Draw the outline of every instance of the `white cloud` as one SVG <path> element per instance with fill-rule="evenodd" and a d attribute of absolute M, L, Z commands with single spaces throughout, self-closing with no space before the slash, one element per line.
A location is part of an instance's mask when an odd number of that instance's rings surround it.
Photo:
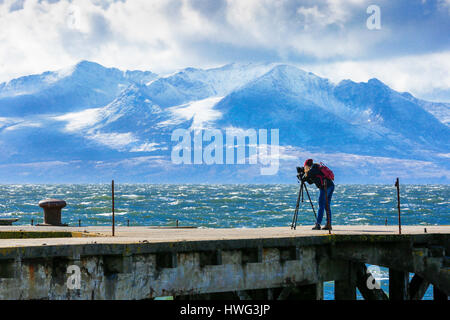
<path fill-rule="evenodd" d="M 151 143 L 145 142 L 147 143 L 144 143 L 139 146 L 134 147 L 130 149 L 130 152 L 149 152 L 159 150 L 162 148 L 158 148 L 159 144 L 157 143 Z"/>
<path fill-rule="evenodd" d="M 371 78 L 378 78 L 395 90 L 402 92 L 407 91 L 418 97 L 429 93 L 434 89 L 441 89 L 445 90 L 450 88 L 450 51 L 445 52 L 401 57 L 388 60 L 384 59 L 365 61 L 351 60 L 325 64 L 307 64 L 300 66 L 304 69 L 315 73 L 320 76 L 328 78 L 334 82 L 338 82 L 344 79 L 350 79 L 357 82 L 365 82 Z"/>
<path fill-rule="evenodd" d="M 0 82 L 23 75 L 61 69 L 82 60 L 96 61 L 106 66 L 124 69 L 138 69 L 164 73 L 189 66 L 206 68 L 232 62 L 255 59 L 288 62 L 294 56 L 297 63 L 302 56 L 315 61 L 308 69 L 335 79 L 350 78 L 360 80 L 376 77 L 398 89 L 418 93 L 435 88 L 447 88 L 450 71 L 448 52 L 418 55 L 410 57 L 373 59 L 377 48 L 382 48 L 397 35 L 404 35 L 399 22 L 393 27 L 383 22 L 382 30 L 369 33 L 365 26 L 367 0 L 278 1 L 270 0 L 220 0 L 210 1 L 174 0 L 140 0 L 124 1 L 102 0 L 89 1 L 77 0 L 61 0 L 53 3 L 43 0 L 25 0 L 23 7 L 9 12 L 16 0 L 3 0 L 0 4 Z M 439 0 L 440 8 L 450 9 L 450 0 Z M 331 60 L 340 62 L 326 63 Z"/>
<path fill-rule="evenodd" d="M 229 62 L 228 58 L 210 57 L 210 52 L 195 47 L 200 43 L 233 47 L 276 51 L 282 56 L 285 52 L 294 51 L 328 57 L 338 54 L 359 54 L 365 47 L 358 41 L 358 33 L 347 29 L 346 41 L 322 32 L 322 28 L 336 24 L 341 26 L 350 16 L 348 8 L 358 2 L 322 1 L 322 6 L 303 6 L 291 1 L 227 0 L 225 5 L 213 19 L 194 5 L 193 1 L 165 0 L 101 1 L 63 0 L 53 3 L 37 0 L 26 0 L 22 10 L 8 11 L 14 0 L 4 0 L 0 7 L 0 70 L 0 81 L 21 75 L 59 69 L 75 63 L 82 59 L 96 61 L 102 64 L 127 69 L 150 69 L 159 73 L 188 66 L 207 67 Z M 318 34 L 322 36 L 321 41 L 317 41 Z M 307 28 L 311 32 L 303 32 Z"/>

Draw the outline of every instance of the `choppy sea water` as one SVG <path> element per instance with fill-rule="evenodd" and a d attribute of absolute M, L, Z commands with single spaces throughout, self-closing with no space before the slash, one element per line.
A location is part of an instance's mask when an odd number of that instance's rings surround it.
<path fill-rule="evenodd" d="M 299 185 L 175 185 L 115 184 L 115 218 L 117 225 L 164 226 L 175 225 L 177 219 L 181 226 L 185 225 L 214 228 L 231 228 L 286 227 L 290 225 L 295 208 Z M 52 198 L 64 199 L 68 205 L 63 211 L 63 222 L 76 227 L 81 219 L 81 225 L 109 225 L 111 221 L 111 186 L 107 184 L 85 185 L 68 185 L 0 185 L 0 217 L 16 217 L 21 219 L 15 224 L 28 226 L 33 218 L 35 224 L 43 221 L 43 210 L 37 205 L 41 199 Z M 333 224 L 354 225 L 374 225 L 397 224 L 397 195 L 394 185 L 336 185 L 331 205 Z M 402 225 L 450 225 L 450 185 L 401 185 L 401 199 Z M 314 215 L 306 194 L 301 205 L 297 225 L 314 225 Z M 377 277 L 386 291 L 388 286 L 388 274 L 386 269 L 382 268 Z M 317 212 L 318 189 L 313 186 L 307 186 Z M 325 298 L 331 299 L 334 295 L 333 282 L 325 284 Z M 432 298 L 431 286 L 424 299 Z"/>

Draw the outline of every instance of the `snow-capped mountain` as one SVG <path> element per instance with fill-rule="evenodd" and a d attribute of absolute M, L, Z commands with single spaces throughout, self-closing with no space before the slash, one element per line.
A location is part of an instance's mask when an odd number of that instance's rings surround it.
<path fill-rule="evenodd" d="M 0 172 L 5 182 L 100 182 L 113 178 L 136 182 L 295 182 L 295 167 L 309 157 L 324 161 L 335 171 L 338 182 L 387 182 L 398 176 L 410 182 L 448 182 L 450 178 L 450 129 L 449 125 L 450 105 L 417 99 L 410 94 L 396 92 L 375 78 L 360 84 L 347 79 L 337 84 L 293 66 L 280 64 L 230 64 L 219 68 L 203 69 L 187 68 L 170 75 L 157 75 L 148 71 L 123 71 L 113 68 L 106 68 L 96 63 L 85 61 L 67 69 L 19 78 L 0 84 Z M 195 129 L 206 128 L 279 129 L 280 155 L 281 162 L 278 174 L 273 176 L 261 176 L 256 165 L 176 165 L 170 161 L 171 150 L 176 143 L 171 140 L 171 134 L 176 128 Z"/>
<path fill-rule="evenodd" d="M 97 63 L 82 61 L 76 65 L 66 69 L 54 72 L 46 72 L 40 75 L 31 75 L 0 84 L 0 98 L 1 114 L 7 116 L 24 116 L 45 113 L 67 112 L 81 110 L 90 107 L 101 107 L 112 101 L 123 90 L 135 83 L 146 83 L 154 79 L 156 75 L 150 72 L 134 71 L 121 71 L 115 68 L 105 68 Z"/>
<path fill-rule="evenodd" d="M 425 147 L 428 151 L 450 150 L 449 129 L 419 105 L 397 93 L 376 79 L 372 79 L 365 83 L 357 83 L 347 80 L 335 85 L 326 80 L 292 67 L 283 65 L 275 67 L 269 72 L 228 95 L 216 106 L 217 110 L 222 111 L 225 115 L 219 122 L 221 126 L 230 126 L 254 128 L 264 124 L 269 127 L 280 128 L 280 140 L 290 145 L 324 148 L 328 151 L 387 156 L 406 156 L 415 151 L 419 156 Z"/>
<path fill-rule="evenodd" d="M 231 64 L 222 67 L 204 70 L 192 68 L 187 68 L 169 76 L 160 78 L 152 82 L 148 86 L 149 91 L 153 101 L 159 105 L 164 107 L 180 105 L 192 101 L 200 100 L 215 96 L 224 96 L 239 87 L 269 71 L 273 65 L 255 64 L 243 65 Z"/>

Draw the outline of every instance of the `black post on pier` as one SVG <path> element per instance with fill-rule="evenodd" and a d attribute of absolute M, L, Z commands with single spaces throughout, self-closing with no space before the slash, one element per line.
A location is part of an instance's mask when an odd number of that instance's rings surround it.
<path fill-rule="evenodd" d="M 399 234 L 401 234 L 401 221 L 400 204 L 400 197 L 399 182 L 399 178 L 397 178 L 396 181 L 395 185 L 397 188 L 397 193 L 398 211 L 398 218 L 399 230 Z"/>
<path fill-rule="evenodd" d="M 112 236 L 115 236 L 115 211 L 114 194 L 114 180 L 112 180 Z"/>

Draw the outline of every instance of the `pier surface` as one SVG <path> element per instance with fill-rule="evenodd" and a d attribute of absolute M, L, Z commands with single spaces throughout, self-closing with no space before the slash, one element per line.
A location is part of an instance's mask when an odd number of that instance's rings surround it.
<path fill-rule="evenodd" d="M 447 298 L 450 293 L 449 244 L 450 226 L 402 226 L 402 235 L 396 226 L 362 226 L 334 226 L 331 235 L 325 230 L 311 230 L 311 226 L 299 226 L 293 231 L 290 227 L 221 229 L 176 227 L 115 227 L 115 237 L 111 235 L 111 227 L 95 226 L 86 227 L 0 226 L 0 299 L 142 299 L 163 296 L 173 296 L 178 299 L 213 299 L 218 298 L 235 299 L 323 299 L 323 281 L 335 281 L 335 299 L 355 299 L 357 287 L 365 299 L 420 299 L 429 285 L 433 285 L 436 299 Z M 367 280 L 371 275 L 366 268 L 365 263 L 388 267 L 390 276 L 390 294 L 375 287 L 367 289 Z M 68 288 L 68 268 L 74 265 L 79 267 L 81 284 L 76 289 Z M 409 272 L 414 273 L 413 280 L 409 281 Z"/>
<path fill-rule="evenodd" d="M 115 227 L 115 236 L 112 238 L 112 228 L 103 226 L 78 227 L 22 226 L 0 226 L 0 232 L 14 232 L 18 238 L 21 232 L 27 233 L 36 232 L 48 233 L 49 238 L 19 239 L 0 239 L 0 248 L 19 246 L 32 246 L 45 244 L 50 245 L 85 244 L 94 242 L 99 243 L 138 243 L 145 240 L 153 243 L 168 242 L 191 241 L 234 240 L 263 239 L 273 239 L 291 237 L 316 237 L 329 236 L 329 232 L 325 230 L 312 230 L 310 226 L 297 226 L 296 231 L 288 227 L 256 228 L 209 228 L 169 227 Z M 397 226 L 375 226 L 364 225 L 342 226 L 333 226 L 332 235 L 339 236 L 363 235 L 370 236 L 399 236 L 399 230 Z M 450 226 L 402 226 L 402 235 L 445 234 L 450 234 Z M 73 237 L 53 238 L 52 232 L 61 232 L 74 233 Z"/>

